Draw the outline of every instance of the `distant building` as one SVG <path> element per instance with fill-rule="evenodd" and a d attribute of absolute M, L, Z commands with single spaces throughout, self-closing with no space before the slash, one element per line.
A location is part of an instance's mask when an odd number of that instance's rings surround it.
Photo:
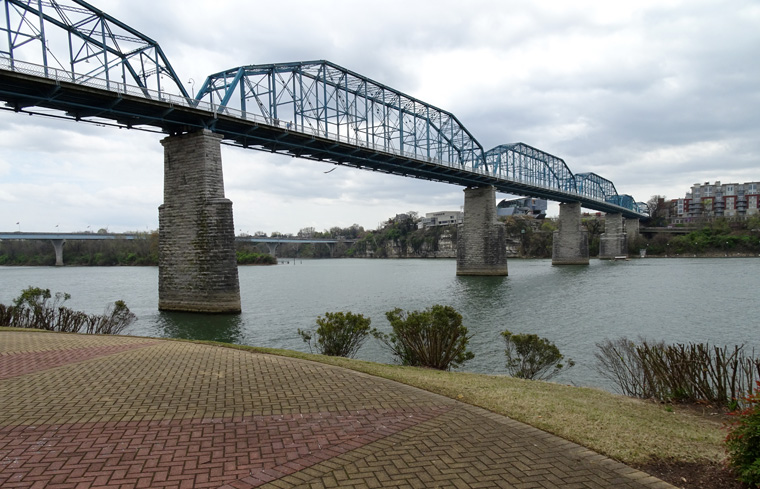
<path fill-rule="evenodd" d="M 427 213 L 423 219 L 421 220 L 420 227 L 425 228 L 430 227 L 452 225 L 461 224 L 463 221 L 463 212 L 459 211 L 441 211 L 439 212 Z"/>
<path fill-rule="evenodd" d="M 702 184 L 694 184 L 684 198 L 670 200 L 669 215 L 672 223 L 687 222 L 694 219 L 709 217 L 742 217 L 760 214 L 760 182 L 734 183 L 722 184 L 718 181 L 713 184 L 706 182 Z"/>
<path fill-rule="evenodd" d="M 520 198 L 522 199 L 503 200 L 497 204 L 497 215 L 500 216 L 523 215 L 531 215 L 537 218 L 545 218 L 548 207 L 548 203 L 546 199 L 530 198 Z"/>

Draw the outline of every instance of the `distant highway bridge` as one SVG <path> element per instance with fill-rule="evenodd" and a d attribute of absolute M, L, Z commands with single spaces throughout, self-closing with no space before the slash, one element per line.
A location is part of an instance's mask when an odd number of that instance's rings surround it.
<path fill-rule="evenodd" d="M 49 240 L 54 246 L 56 257 L 56 266 L 63 266 L 63 246 L 67 240 L 126 240 L 145 239 L 149 236 L 145 234 L 115 233 L 66 233 L 54 232 L 50 233 L 40 232 L 0 232 L 0 241 L 7 240 Z M 354 243 L 356 239 L 345 239 L 286 237 L 236 236 L 236 242 L 242 242 L 259 243 L 266 244 L 272 256 L 276 256 L 276 249 L 281 244 L 323 244 L 328 247 L 332 256 L 336 243 Z"/>
<path fill-rule="evenodd" d="M 627 194 L 619 194 L 613 182 L 594 173 L 573 173 L 563 159 L 523 143 L 503 144 L 487 150 L 453 114 L 326 60 L 239 66 L 208 76 L 195 97 L 190 97 L 160 46 L 151 38 L 82 0 L 0 0 L 0 100 L 18 113 L 41 114 L 38 108 L 54 109 L 60 117 L 164 132 L 164 203 L 159 209 L 159 309 L 234 313 L 240 310 L 239 285 L 235 260 L 232 203 L 224 197 L 220 143 L 466 187 L 464 232 L 460 236 L 457 275 L 507 275 L 506 256 L 501 250 L 505 232 L 495 222 L 495 191 L 560 201 L 560 239 L 555 239 L 554 264 L 588 263 L 588 246 L 578 225 L 581 206 L 634 221 L 646 216 L 643 206 Z M 623 238 L 622 225 L 614 225 L 609 243 L 619 255 Z"/>

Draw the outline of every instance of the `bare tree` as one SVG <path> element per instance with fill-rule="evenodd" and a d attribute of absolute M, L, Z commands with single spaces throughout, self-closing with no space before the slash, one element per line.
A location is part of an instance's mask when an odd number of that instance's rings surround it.
<path fill-rule="evenodd" d="M 651 226 L 663 226 L 665 223 L 665 213 L 667 206 L 665 196 L 658 195 L 654 195 L 647 201 L 647 205 L 649 213 Z"/>

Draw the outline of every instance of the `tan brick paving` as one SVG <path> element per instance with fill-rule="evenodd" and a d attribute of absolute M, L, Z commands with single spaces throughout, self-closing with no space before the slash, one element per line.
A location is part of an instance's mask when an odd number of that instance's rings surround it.
<path fill-rule="evenodd" d="M 668 488 L 667 484 L 566 441 L 504 417 L 436 395 L 363 374 L 311 362 L 183 342 L 137 338 L 67 335 L 25 332 L 0 332 L 0 488 L 217 488 L 221 489 L 346 487 L 360 489 L 387 487 L 410 488 L 448 487 L 571 488 Z"/>

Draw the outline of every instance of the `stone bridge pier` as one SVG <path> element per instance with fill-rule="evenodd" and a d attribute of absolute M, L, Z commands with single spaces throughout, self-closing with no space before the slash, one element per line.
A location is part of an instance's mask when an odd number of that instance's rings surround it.
<path fill-rule="evenodd" d="M 581 217 L 581 203 L 561 203 L 559 207 L 560 211 L 559 220 L 559 229 L 553 233 L 553 242 L 552 265 L 589 265 L 588 231 L 582 226 Z"/>
<path fill-rule="evenodd" d="M 168 137 L 160 141 L 164 147 L 164 202 L 159 208 L 159 310 L 165 310 L 210 313 L 239 313 L 241 309 L 232 206 L 232 202 L 224 197 L 221 152 L 221 136 L 206 130 L 193 133 Z"/>
<path fill-rule="evenodd" d="M 605 231 L 600 237 L 600 242 L 599 259 L 614 259 L 617 257 L 627 257 L 628 253 L 627 248 L 627 235 L 624 229 L 624 221 L 621 213 L 610 213 L 605 216 Z"/>
<path fill-rule="evenodd" d="M 640 220 L 636 218 L 629 218 L 625 220 L 625 231 L 627 235 L 629 242 L 638 238 L 640 234 Z"/>
<path fill-rule="evenodd" d="M 488 187 L 468 188 L 464 190 L 465 195 L 463 223 L 458 227 L 457 242 L 457 275 L 500 276 L 508 275 L 506 251 L 506 230 L 503 223 L 498 223 L 495 198 L 495 187 Z"/>

